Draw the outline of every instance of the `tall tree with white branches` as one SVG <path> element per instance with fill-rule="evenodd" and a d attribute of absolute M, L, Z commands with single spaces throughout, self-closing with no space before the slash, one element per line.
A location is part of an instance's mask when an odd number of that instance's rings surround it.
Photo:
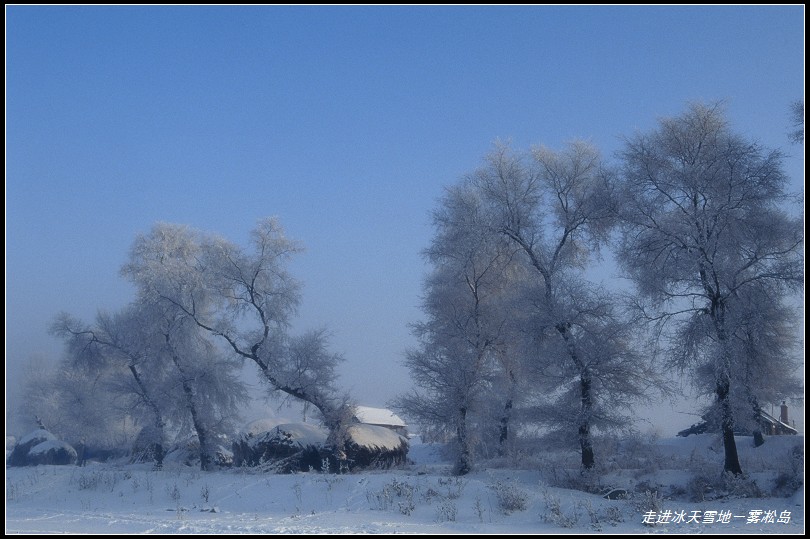
<path fill-rule="evenodd" d="M 528 342 L 532 348 L 519 354 L 531 362 L 529 370 L 558 378 L 556 388 L 566 388 L 555 414 L 545 413 L 539 420 L 573 433 L 580 447 L 583 468 L 592 468 L 595 463 L 592 429 L 596 426 L 608 426 L 607 416 L 618 417 L 621 404 L 643 397 L 653 380 L 648 367 L 633 350 L 629 332 L 622 329 L 624 322 L 612 296 L 598 292 L 599 286 L 584 280 L 584 272 L 608 237 L 614 218 L 611 173 L 603 166 L 597 149 L 585 142 L 573 142 L 559 153 L 542 147 L 521 155 L 500 144 L 486 159 L 485 165 L 463 180 L 462 187 L 478 200 L 481 208 L 476 233 L 488 236 L 490 241 L 505 245 L 519 269 L 512 284 L 524 300 L 511 305 L 511 325 L 524 329 L 530 336 L 513 341 Z M 570 413 L 570 396 L 576 397 L 576 413 Z"/>
<path fill-rule="evenodd" d="M 142 298 L 115 314 L 99 313 L 95 325 L 87 325 L 66 314 L 58 315 L 51 330 L 65 339 L 67 346 L 66 363 L 75 367 L 102 374 L 112 370 L 117 373 L 114 383 L 117 395 L 132 403 L 127 413 L 147 426 L 141 441 L 152 446 L 157 467 L 161 467 L 168 431 L 192 433 L 198 439 L 201 470 L 210 470 L 214 467 L 215 439 L 218 434 L 229 434 L 239 406 L 245 403 L 247 396 L 244 384 L 238 377 L 239 364 L 227 357 L 210 341 L 210 337 L 170 306 L 144 302 Z M 99 408 L 112 404 L 99 402 Z"/>
<path fill-rule="evenodd" d="M 476 440 L 480 440 L 481 423 L 486 419 L 482 409 L 493 401 L 492 389 L 497 377 L 509 376 L 499 358 L 507 356 L 510 282 L 515 250 L 500 238 L 482 233 L 483 208 L 478 194 L 463 185 L 448 189 L 433 217 L 436 232 L 431 245 L 424 253 L 433 268 L 424 285 L 423 309 L 427 320 L 413 325 L 413 333 L 419 340 L 419 346 L 409 351 L 405 363 L 419 389 L 399 398 L 396 407 L 426 426 L 452 433 L 456 451 L 455 475 L 464 475 L 473 469 Z M 501 416 L 501 429 L 508 429 L 507 409 Z M 500 407 L 511 406 L 508 390 L 505 403 L 500 401 Z"/>
<path fill-rule="evenodd" d="M 137 236 L 123 273 L 137 286 L 141 297 L 170 307 L 210 335 L 219 339 L 232 354 L 257 366 L 272 389 L 309 403 L 319 411 L 331 434 L 330 441 L 339 456 L 346 442 L 345 422 L 351 417 L 351 404 L 335 387 L 336 367 L 343 357 L 329 351 L 326 332 L 311 332 L 302 336 L 290 336 L 289 331 L 290 321 L 300 302 L 300 284 L 287 272 L 287 262 L 302 249 L 297 243 L 287 238 L 277 219 L 262 219 L 251 233 L 250 249 L 246 249 L 220 237 L 202 233 L 181 225 L 157 224 L 149 234 Z"/>
<path fill-rule="evenodd" d="M 746 315 L 763 309 L 769 313 L 767 323 L 781 325 L 790 315 L 784 303 L 791 293 L 803 290 L 803 220 L 787 212 L 791 200 L 785 190 L 787 181 L 780 151 L 770 151 L 732 132 L 720 105 L 693 104 L 680 116 L 660 120 L 657 129 L 629 138 L 621 155 L 623 163 L 620 213 L 624 224 L 619 252 L 620 264 L 633 279 L 640 295 L 639 308 L 649 320 L 658 323 L 676 365 L 697 365 L 709 378 L 720 418 L 725 451 L 724 470 L 733 474 L 742 474 L 734 437 L 735 418 L 734 399 L 745 399 L 746 379 L 769 361 L 776 349 L 762 355 L 746 352 L 744 344 L 756 345 L 758 332 Z"/>

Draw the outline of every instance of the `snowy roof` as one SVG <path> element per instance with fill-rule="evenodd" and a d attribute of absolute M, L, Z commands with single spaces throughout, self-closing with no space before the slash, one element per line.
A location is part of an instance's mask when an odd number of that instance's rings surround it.
<path fill-rule="evenodd" d="M 780 427 L 785 430 L 794 434 L 797 434 L 798 432 L 795 428 L 769 414 L 763 410 L 760 410 L 759 414 L 761 419 L 777 427 Z"/>
<path fill-rule="evenodd" d="M 770 427 L 775 428 L 777 434 L 798 434 L 798 431 L 793 427 L 785 423 L 760 409 L 758 415 L 758 423 L 762 426 L 770 425 Z M 716 421 L 712 423 L 706 414 L 702 416 L 703 421 L 692 425 L 692 426 L 677 433 L 678 437 L 686 437 L 693 434 L 702 434 L 708 432 L 719 431 L 720 428 Z M 752 435 L 752 429 L 740 429 L 735 426 L 735 435 Z"/>
<path fill-rule="evenodd" d="M 356 424 L 350 426 L 347 430 L 352 441 L 358 445 L 369 449 L 392 450 L 396 450 L 408 442 L 401 436 L 395 432 L 385 427 L 365 424 Z"/>
<path fill-rule="evenodd" d="M 360 423 L 374 425 L 380 425 L 402 427 L 407 427 L 406 423 L 399 417 L 390 410 L 382 408 L 377 408 L 362 406 L 356 406 L 355 411 L 355 417 Z"/>

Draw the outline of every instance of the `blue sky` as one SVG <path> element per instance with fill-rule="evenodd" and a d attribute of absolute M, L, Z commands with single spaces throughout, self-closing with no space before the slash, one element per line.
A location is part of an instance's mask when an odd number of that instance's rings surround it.
<path fill-rule="evenodd" d="M 767 7 L 270 7 L 88 7 L 12 6 L 6 8 L 6 339 L 7 385 L 19 377 L 17 365 L 34 354 L 57 358 L 62 348 L 45 330 L 55 314 L 63 309 L 90 320 L 98 309 L 116 310 L 132 299 L 132 288 L 117 275 L 134 237 L 159 221 L 183 223 L 244 243 L 257 219 L 274 214 L 307 249 L 291 267 L 306 289 L 296 328 L 330 327 L 335 350 L 346 355 L 342 382 L 364 404 L 381 405 L 409 385 L 401 360 L 412 340 L 406 324 L 419 319 L 420 285 L 426 269 L 419 252 L 431 241 L 430 214 L 443 188 L 476 167 L 495 139 L 509 139 L 517 149 L 540 143 L 556 148 L 576 136 L 593 141 L 610 160 L 625 136 L 654 127 L 657 117 L 681 113 L 689 100 L 724 100 L 733 126 L 741 133 L 792 154 L 784 162 L 797 187 L 803 183 L 805 148 L 788 144 L 789 105 L 804 96 L 804 5 Z"/>

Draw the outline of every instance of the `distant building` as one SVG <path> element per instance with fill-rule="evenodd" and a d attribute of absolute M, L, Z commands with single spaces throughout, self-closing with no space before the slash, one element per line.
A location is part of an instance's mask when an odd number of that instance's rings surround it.
<path fill-rule="evenodd" d="M 407 437 L 407 424 L 398 416 L 390 410 L 383 408 L 376 408 L 364 406 L 356 406 L 353 421 L 357 423 L 383 427 L 387 428 L 403 436 Z"/>
<path fill-rule="evenodd" d="M 780 407 L 780 419 L 777 419 L 763 411 L 760 414 L 760 424 L 765 434 L 776 435 L 782 435 L 789 434 L 794 435 L 799 434 L 797 430 L 789 424 L 788 413 L 788 407 L 784 401 L 783 401 Z"/>
<path fill-rule="evenodd" d="M 763 410 L 759 411 L 758 423 L 762 433 L 766 435 L 797 435 L 798 431 L 788 423 L 788 408 L 784 400 L 780 408 L 780 419 L 777 419 Z M 677 435 L 683 437 L 693 434 L 702 434 L 708 432 L 719 432 L 719 425 L 714 425 L 708 421 L 707 416 L 702 416 L 703 421 L 679 432 Z M 750 435 L 754 432 L 735 429 L 735 435 Z"/>

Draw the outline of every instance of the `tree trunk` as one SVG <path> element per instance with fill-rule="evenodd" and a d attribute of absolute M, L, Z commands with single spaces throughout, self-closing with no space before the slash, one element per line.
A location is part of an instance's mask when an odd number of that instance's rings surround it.
<path fill-rule="evenodd" d="M 500 422 L 499 444 L 498 455 L 503 456 L 506 452 L 506 446 L 508 441 L 509 431 L 509 425 L 513 403 L 511 397 L 506 403 L 504 407 L 504 412 Z"/>
<path fill-rule="evenodd" d="M 591 392 L 592 382 L 587 372 L 580 375 L 581 393 L 581 414 L 580 423 L 578 431 L 581 450 L 581 460 L 583 468 L 587 470 L 593 468 L 595 462 L 590 430 L 590 417 L 593 405 Z"/>
<path fill-rule="evenodd" d="M 213 464 L 209 444 L 210 442 L 208 429 L 207 429 L 199 416 L 197 409 L 194 403 L 194 395 L 193 388 L 189 385 L 188 381 L 184 379 L 182 385 L 186 398 L 189 411 L 191 415 L 194 428 L 197 434 L 199 445 L 199 449 L 200 467 L 202 471 L 209 471 L 213 468 Z"/>
<path fill-rule="evenodd" d="M 192 310 L 183 309 L 195 322 L 198 326 L 224 339 L 235 353 L 243 358 L 253 361 L 261 370 L 265 378 L 273 388 L 312 405 L 321 412 L 329 432 L 327 443 L 332 444 L 333 453 L 341 468 L 345 464 L 347 436 L 346 429 L 351 419 L 351 414 L 345 413 L 352 408 L 345 403 L 341 403 L 339 399 L 331 398 L 328 393 L 316 388 L 297 387 L 285 382 L 274 375 L 269 363 L 263 360 L 259 354 L 261 346 L 271 333 L 272 329 L 261 308 L 256 304 L 252 285 L 245 283 L 250 290 L 251 297 L 250 304 L 257 310 L 264 325 L 264 336 L 248 348 L 240 346 L 234 336 L 219 331 L 213 327 L 200 321 Z"/>
<path fill-rule="evenodd" d="M 349 472 L 348 445 L 351 440 L 348 429 L 352 422 L 355 412 L 354 406 L 346 402 L 339 404 L 331 400 L 323 398 L 314 398 L 310 400 L 304 400 L 317 408 L 323 417 L 323 421 L 329 432 L 326 443 L 330 448 L 337 465 L 333 471 L 337 473 Z"/>
<path fill-rule="evenodd" d="M 717 381 L 716 390 L 716 394 L 721 411 L 721 425 L 724 444 L 724 452 L 725 456 L 724 465 L 724 471 L 737 475 L 742 475 L 741 465 L 739 461 L 733 429 L 734 425 L 733 416 L 729 395 L 729 390 L 730 384 L 726 375 Z"/>
<path fill-rule="evenodd" d="M 508 370 L 509 384 L 509 388 L 506 402 L 504 406 L 503 414 L 500 422 L 499 437 L 499 444 L 498 453 L 501 457 L 506 454 L 509 437 L 509 427 L 517 385 L 514 373 L 511 369 Z"/>
<path fill-rule="evenodd" d="M 470 472 L 472 468 L 471 457 L 466 419 L 467 411 L 466 407 L 462 406 L 459 410 L 459 421 L 457 427 L 457 441 L 459 445 L 459 453 L 456 464 L 453 471 L 454 475 L 465 475 Z"/>
<path fill-rule="evenodd" d="M 578 434 L 581 450 L 581 461 L 583 469 L 587 470 L 594 467 L 595 460 L 590 431 L 590 419 L 593 407 L 592 382 L 588 368 L 580 359 L 574 343 L 568 330 L 571 324 L 561 323 L 555 327 L 565 341 L 569 355 L 573 363 L 579 370 L 580 375 L 581 403 L 578 430 Z"/>
<path fill-rule="evenodd" d="M 321 413 L 325 425 L 329 432 L 327 443 L 332 449 L 332 453 L 338 463 L 337 473 L 343 468 L 346 462 L 346 447 L 349 442 L 347 428 L 351 422 L 353 414 L 353 406 L 344 402 L 341 402 L 314 388 L 310 389 L 291 386 L 282 382 L 275 377 L 267 364 L 261 361 L 257 355 L 246 355 L 258 365 L 266 379 L 274 388 L 313 406 Z"/>
<path fill-rule="evenodd" d="M 194 394 L 194 389 L 191 385 L 178 356 L 171 344 L 170 340 L 170 336 L 167 332 L 164 336 L 168 347 L 171 352 L 171 357 L 181 377 L 181 383 L 186 399 L 186 404 L 192 418 L 192 422 L 198 438 L 200 465 L 202 471 L 210 471 L 213 466 L 209 444 L 209 433 L 207 428 L 199 415 L 195 401 Z"/>
<path fill-rule="evenodd" d="M 738 456 L 734 434 L 734 418 L 730 400 L 730 383 L 729 372 L 731 363 L 728 342 L 728 337 L 725 326 L 725 303 L 718 297 L 714 297 L 709 311 L 716 330 L 717 339 L 721 347 L 722 363 L 716 369 L 717 373 L 716 384 L 716 395 L 721 413 L 721 428 L 724 445 L 724 471 L 736 475 L 741 475 L 742 471 Z"/>
<path fill-rule="evenodd" d="M 154 448 L 154 453 L 155 463 L 154 468 L 157 470 L 161 470 L 163 465 L 163 460 L 165 455 L 165 451 L 162 442 L 158 442 L 160 443 L 155 443 Z"/>
<path fill-rule="evenodd" d="M 761 409 L 759 405 L 758 400 L 755 396 L 751 396 L 750 399 L 752 405 L 754 426 L 753 431 L 754 443 L 755 447 L 759 447 L 765 443 L 764 437 L 762 432 L 761 423 Z"/>
<path fill-rule="evenodd" d="M 136 382 L 141 392 L 141 396 L 152 411 L 154 416 L 155 425 L 158 435 L 158 440 L 154 442 L 153 450 L 154 448 L 155 469 L 162 469 L 163 460 L 165 453 L 163 445 L 165 426 L 165 422 L 159 409 L 155 403 L 148 395 L 145 385 L 139 374 L 134 364 L 130 364 L 128 367 Z"/>

